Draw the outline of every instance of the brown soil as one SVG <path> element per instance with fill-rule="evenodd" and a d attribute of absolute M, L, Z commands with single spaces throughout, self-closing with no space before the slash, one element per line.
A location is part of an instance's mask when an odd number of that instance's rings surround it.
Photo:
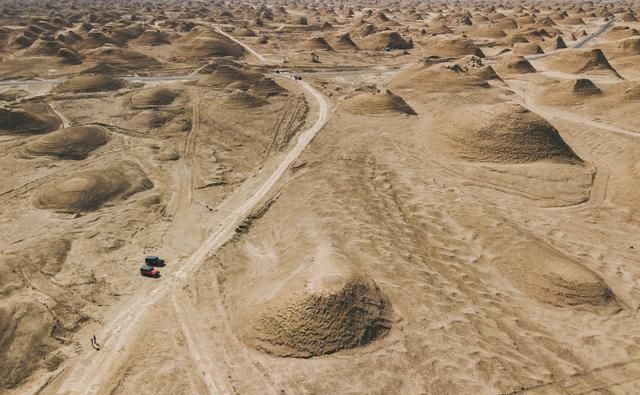
<path fill-rule="evenodd" d="M 90 152 L 107 143 L 109 139 L 108 133 L 104 128 L 96 126 L 84 126 L 80 127 L 72 127 L 58 130 L 40 137 L 28 143 L 25 147 L 25 153 L 32 155 L 44 155 L 57 157 L 63 159 L 85 159 Z"/>

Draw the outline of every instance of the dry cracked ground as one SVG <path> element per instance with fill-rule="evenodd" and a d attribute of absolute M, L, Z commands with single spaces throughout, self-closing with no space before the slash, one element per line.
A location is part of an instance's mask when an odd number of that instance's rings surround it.
<path fill-rule="evenodd" d="M 640 4 L 634 1 L 344 1 L 288 0 L 256 1 L 0 0 L 0 394 L 639 394 L 640 385 Z M 148 254 L 167 259 L 160 278 L 141 277 L 139 269 Z"/>

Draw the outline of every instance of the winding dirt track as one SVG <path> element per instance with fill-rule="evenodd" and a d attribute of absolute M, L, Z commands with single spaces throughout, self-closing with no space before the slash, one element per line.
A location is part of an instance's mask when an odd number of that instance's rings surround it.
<path fill-rule="evenodd" d="M 136 337 L 136 332 L 150 307 L 156 303 L 170 291 L 177 288 L 194 273 L 210 253 L 218 249 L 234 235 L 236 229 L 253 211 L 260 203 L 269 197 L 269 193 L 291 165 L 325 125 L 328 117 L 328 104 L 323 95 L 309 84 L 303 81 L 296 81 L 317 102 L 319 109 L 318 118 L 312 127 L 301 132 L 296 143 L 264 182 L 240 205 L 232 208 L 222 221 L 215 226 L 210 235 L 200 247 L 188 258 L 176 272 L 165 275 L 156 288 L 152 290 L 143 298 L 132 298 L 131 302 L 125 305 L 115 319 L 105 325 L 97 335 L 103 342 L 104 347 L 100 353 L 90 351 L 79 357 L 62 379 L 58 393 L 79 394 L 97 394 L 104 390 L 104 385 L 121 364 L 126 361 L 127 353 Z M 226 393 L 213 378 L 204 380 L 210 393 Z M 221 207 L 229 206 L 228 202 L 233 202 L 237 197 L 247 194 L 246 188 L 241 187 L 224 202 Z M 202 370 L 208 371 L 210 367 L 204 358 L 198 358 L 197 354 L 192 353 L 192 357 Z M 188 324 L 181 320 L 182 328 L 189 328 Z"/>
<path fill-rule="evenodd" d="M 259 53 L 249 46 L 231 35 L 225 32 L 217 25 L 206 23 L 205 24 L 212 27 L 219 33 L 223 35 L 236 43 L 240 45 L 244 48 L 254 56 L 262 63 L 268 64 L 275 63 L 261 54 Z"/>
<path fill-rule="evenodd" d="M 49 102 L 49 106 L 59 119 L 61 123 L 63 128 L 67 128 L 71 126 L 72 122 L 60 111 L 56 104 Z"/>

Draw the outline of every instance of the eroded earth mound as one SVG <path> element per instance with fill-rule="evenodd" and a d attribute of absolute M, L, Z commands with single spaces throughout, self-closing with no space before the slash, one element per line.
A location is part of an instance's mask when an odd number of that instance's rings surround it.
<path fill-rule="evenodd" d="M 57 130 L 57 131 L 44 135 L 28 143 L 25 148 L 25 152 L 32 155 L 46 155 L 66 159 L 84 159 L 92 151 L 108 142 L 109 138 L 109 134 L 104 128 L 97 126 L 82 126 L 78 127 L 71 127 Z"/>
<path fill-rule="evenodd" d="M 305 358 L 322 355 L 365 345 L 384 336 L 389 330 L 390 303 L 372 279 L 366 275 L 353 273 L 346 274 L 342 273 L 295 280 L 283 293 L 268 301 L 253 308 L 248 314 L 241 335 L 245 342 L 258 349 L 280 357 L 298 357 Z"/>
<path fill-rule="evenodd" d="M 505 163 L 523 163 L 541 160 L 552 160 L 562 162 L 578 163 L 581 161 L 560 136 L 557 131 L 548 121 L 518 104 L 509 102 L 490 105 L 469 105 L 449 109 L 437 115 L 435 121 L 428 134 L 428 138 L 435 149 L 466 160 Z"/>
<path fill-rule="evenodd" d="M 83 171 L 66 176 L 61 179 L 43 186 L 37 195 L 35 201 L 36 206 L 40 208 L 68 212 L 81 212 L 97 210 L 106 203 L 117 198 L 123 199 L 136 193 L 152 188 L 153 184 L 147 177 L 143 170 L 136 164 L 127 162 L 98 170 L 91 170 Z"/>

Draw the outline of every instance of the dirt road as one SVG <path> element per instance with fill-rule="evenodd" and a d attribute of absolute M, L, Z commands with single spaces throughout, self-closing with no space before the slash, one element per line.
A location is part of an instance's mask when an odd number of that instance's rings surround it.
<path fill-rule="evenodd" d="M 276 63 L 262 55 L 246 44 L 229 34 L 225 32 L 217 25 L 212 24 L 208 23 L 204 23 L 207 25 L 214 28 L 218 33 L 223 35 L 236 43 L 240 45 L 244 48 L 254 56 L 262 63 L 267 64 Z"/>
<path fill-rule="evenodd" d="M 260 203 L 269 197 L 269 193 L 297 158 L 327 122 L 328 112 L 328 103 L 321 93 L 304 81 L 297 81 L 317 103 L 319 109 L 318 118 L 310 128 L 301 132 L 296 143 L 257 189 L 250 183 L 245 183 L 221 205 L 220 213 L 222 217 L 206 240 L 180 267 L 176 272 L 166 274 L 154 289 L 143 297 L 134 298 L 122 308 L 119 314 L 102 328 L 97 334 L 104 347 L 99 353 L 90 350 L 78 358 L 63 377 L 57 393 L 82 394 L 98 394 L 104 389 L 104 384 L 126 359 L 132 342 L 136 339 L 136 332 L 150 307 L 156 303 L 170 291 L 181 285 L 205 260 L 208 255 L 220 247 L 234 235 L 236 229 L 252 212 Z M 219 387 L 210 380 L 209 389 L 212 393 L 219 393 Z M 250 196 L 237 206 L 238 196 Z M 205 365 L 203 359 L 193 358 Z M 208 370 L 209 366 L 202 366 Z"/>

